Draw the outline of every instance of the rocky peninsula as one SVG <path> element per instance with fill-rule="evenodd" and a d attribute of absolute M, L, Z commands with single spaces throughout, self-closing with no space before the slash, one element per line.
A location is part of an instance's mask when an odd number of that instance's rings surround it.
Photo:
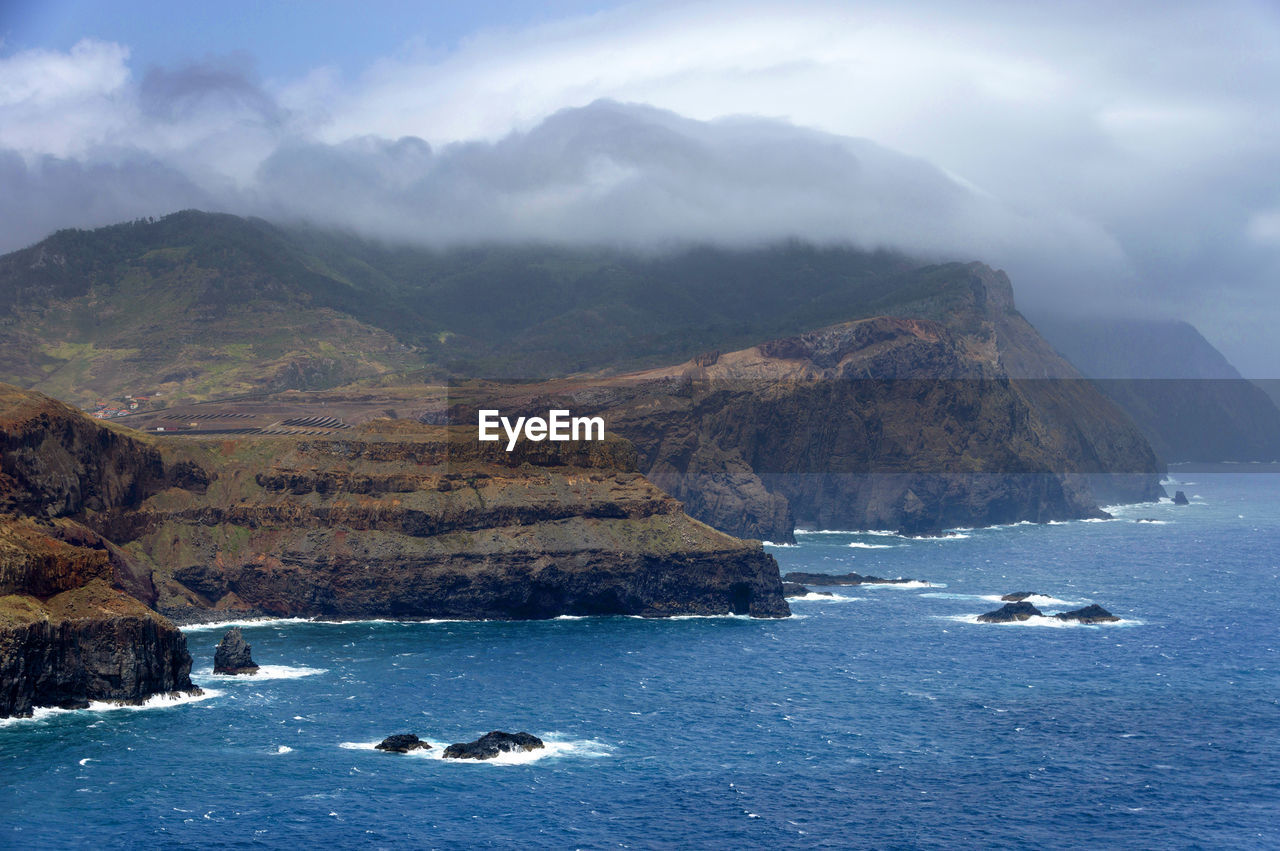
<path fill-rule="evenodd" d="M 474 430 L 381 419 L 342 436 L 160 441 L 126 429 L 104 426 L 41 394 L 0 387 L 0 715 L 28 714 L 34 706 L 81 705 L 94 699 L 141 700 L 152 694 L 192 689 L 186 640 L 174 625 L 243 616 L 524 619 L 577 615 L 739 614 L 777 618 L 789 615 L 776 563 L 757 542 L 737 540 L 687 516 L 680 505 L 637 472 L 634 448 L 624 439 L 553 444 L 521 442 L 512 453 L 476 442 Z"/>

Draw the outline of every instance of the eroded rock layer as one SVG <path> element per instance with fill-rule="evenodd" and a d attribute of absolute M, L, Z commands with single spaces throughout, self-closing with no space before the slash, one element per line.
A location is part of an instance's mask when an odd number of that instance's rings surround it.
<path fill-rule="evenodd" d="M 514 452 L 476 442 L 474 431 L 386 420 L 365 426 L 347 439 L 269 439 L 183 444 L 193 459 L 218 471 L 205 493 L 174 489 L 150 499 L 127 517 L 130 556 L 151 565 L 159 580 L 161 611 L 181 620 L 210 619 L 227 612 L 354 619 L 370 617 L 530 619 L 563 615 L 788 614 L 775 561 L 755 543 L 739 541 L 688 517 L 680 505 L 636 472 L 634 450 L 626 441 L 520 444 Z"/>

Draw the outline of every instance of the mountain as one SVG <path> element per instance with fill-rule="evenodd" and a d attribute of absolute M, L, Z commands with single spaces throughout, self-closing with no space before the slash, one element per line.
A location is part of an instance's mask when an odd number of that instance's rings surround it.
<path fill-rule="evenodd" d="M 740 251 L 696 246 L 654 254 L 545 245 L 488 245 L 442 251 L 384 245 L 314 228 L 276 226 L 261 220 L 189 211 L 90 231 L 61 231 L 38 244 L 0 258 L 0 378 L 82 404 L 136 394 L 188 401 L 291 389 L 317 389 L 419 368 L 424 377 L 548 378 L 583 371 L 638 368 L 678 362 L 710 348 L 733 349 L 855 318 L 892 313 L 905 300 L 928 308 L 945 283 L 916 273 L 923 264 L 898 255 L 787 243 Z"/>
<path fill-rule="evenodd" d="M 190 211 L 90 232 L 66 231 L 0 261 L 0 374 L 88 405 L 104 396 L 148 413 L 125 421 L 167 429 L 208 428 L 213 416 L 220 432 L 248 430 L 233 412 L 191 406 L 202 400 L 344 385 L 375 403 L 383 389 L 421 382 L 421 393 L 459 397 L 459 383 L 486 378 L 495 388 L 583 375 L 602 386 L 630 370 L 651 388 L 643 416 L 631 416 L 631 396 L 598 404 L 575 396 L 575 406 L 608 411 L 611 425 L 640 449 L 640 467 L 702 519 L 729 533 L 786 541 L 794 523 L 883 524 L 927 533 L 953 525 L 1091 515 L 1099 502 L 1154 498 L 1158 460 L 1125 416 L 1055 352 L 1017 312 L 1007 276 L 978 264 L 930 264 L 889 253 L 785 243 L 749 249 L 687 247 L 656 253 L 541 245 L 486 245 L 440 251 L 380 244 L 314 229 Z M 709 367 L 714 392 L 689 394 L 668 384 L 672 369 L 684 375 L 690 362 Z M 713 366 L 718 352 L 753 351 L 758 362 L 743 374 Z M 872 493 L 850 475 L 963 475 L 966 479 L 882 479 Z M 442 423 L 443 409 L 387 404 L 384 409 Z M 789 396 L 769 384 L 796 374 L 809 388 Z M 924 403 L 900 398 L 910 384 L 872 386 L 888 379 L 913 381 Z M 1014 488 L 1001 475 L 1048 474 Z M 267 432 L 309 418 L 301 415 L 268 422 Z M 686 447 L 673 434 L 701 435 Z M 898 441 L 874 438 L 880 428 Z M 755 425 L 768 413 L 775 426 Z"/>
<path fill-rule="evenodd" d="M 1184 322 L 1122 319 L 1083 319 L 1039 318 L 1035 324 L 1047 339 L 1137 423 L 1155 450 L 1168 461 L 1247 461 L 1280 459 L 1280 409 L 1261 387 L 1247 380 L 1191 325 Z"/>

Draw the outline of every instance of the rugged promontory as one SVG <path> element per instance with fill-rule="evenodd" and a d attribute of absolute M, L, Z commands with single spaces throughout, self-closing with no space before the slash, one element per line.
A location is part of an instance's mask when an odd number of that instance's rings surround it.
<path fill-rule="evenodd" d="M 679 365 L 614 377 L 572 378 L 532 385 L 477 384 L 454 389 L 452 414 L 456 422 L 474 422 L 479 406 L 529 413 L 555 407 L 602 415 L 609 427 L 636 444 L 640 471 L 686 504 L 690 514 L 730 534 L 781 542 L 790 541 L 796 524 L 828 529 L 895 529 L 914 536 L 956 527 L 1100 517 L 1099 503 L 1151 500 L 1159 496 L 1163 465 L 1132 422 L 1048 346 L 1014 308 L 1012 288 L 1005 274 L 976 263 L 948 264 L 920 271 L 915 284 L 895 294 L 894 315 L 860 318 L 732 352 L 709 352 Z"/>
<path fill-rule="evenodd" d="M 98 423 L 46 396 L 0 385 L 0 715 L 26 714 L 35 706 L 79 706 L 90 700 L 141 700 L 152 694 L 192 689 L 186 640 L 171 622 L 208 621 L 234 615 L 421 618 L 522 619 L 575 615 L 742 614 L 769 618 L 789 615 L 776 563 L 756 542 L 738 540 L 700 523 L 635 470 L 635 449 L 626 441 L 519 444 L 513 452 L 477 442 L 474 430 L 381 419 L 339 436 L 162 440 Z"/>
<path fill-rule="evenodd" d="M 35 707 L 82 707 L 95 700 L 138 702 L 156 694 L 195 691 L 189 677 L 191 662 L 182 633 L 169 621 L 148 607 L 156 595 L 148 573 L 137 568 L 117 547 L 87 524 L 99 512 L 130 509 L 156 490 L 181 482 L 192 484 L 200 479 L 186 466 L 166 465 L 154 449 L 115 431 L 98 426 L 70 408 L 38 394 L 27 394 L 0 384 L 0 716 L 29 715 Z"/>
<path fill-rule="evenodd" d="M 175 451 L 218 474 L 203 494 L 177 488 L 149 499 L 118 524 L 125 551 L 154 571 L 161 611 L 183 622 L 219 618 L 227 613 L 355 619 L 372 617 L 417 618 L 534 619 L 568 615 L 746 614 L 770 618 L 788 615 L 776 562 L 756 542 L 737 540 L 689 517 L 680 505 L 635 470 L 635 451 L 627 441 L 610 437 L 603 442 L 519 443 L 512 452 L 476 441 L 476 430 L 381 419 L 341 436 L 174 441 Z"/>

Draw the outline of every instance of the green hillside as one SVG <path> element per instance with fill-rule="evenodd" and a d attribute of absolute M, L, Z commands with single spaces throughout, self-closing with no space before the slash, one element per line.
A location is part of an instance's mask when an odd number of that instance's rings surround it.
<path fill-rule="evenodd" d="M 912 316 L 946 311 L 955 277 L 950 266 L 926 267 L 897 255 L 790 243 L 738 251 L 700 247 L 649 255 L 612 250 L 539 245 L 478 246 L 439 251 L 374 243 L 347 235 L 218 214 L 190 211 L 89 231 L 62 231 L 32 247 L 0 257 L 0 378 L 83 404 L 99 399 L 160 392 L 166 400 L 196 400 L 283 389 L 331 387 L 358 379 L 416 370 L 432 377 L 542 378 L 576 372 L 640 367 L 680 361 L 703 350 L 736 348 L 854 318 L 892 312 L 895 304 L 912 303 Z"/>

